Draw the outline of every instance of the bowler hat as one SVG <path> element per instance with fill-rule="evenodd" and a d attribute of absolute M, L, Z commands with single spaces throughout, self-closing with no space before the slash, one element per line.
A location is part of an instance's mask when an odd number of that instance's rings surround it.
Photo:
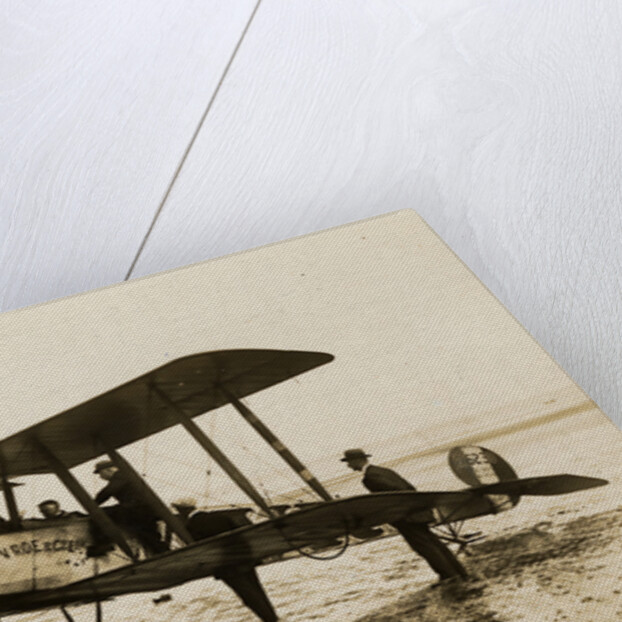
<path fill-rule="evenodd" d="M 177 507 L 181 507 L 194 508 L 197 506 L 197 502 L 195 498 L 191 497 L 184 497 L 176 500 L 171 503 L 172 506 Z"/>
<path fill-rule="evenodd" d="M 367 458 L 372 456 L 366 453 L 363 449 L 359 448 L 354 449 L 349 449 L 344 451 L 344 457 L 340 459 L 342 462 L 346 462 L 352 459 L 363 458 Z"/>
<path fill-rule="evenodd" d="M 108 468 L 113 467 L 116 465 L 110 460 L 104 460 L 96 463 L 93 473 L 97 474 L 101 471 Z"/>

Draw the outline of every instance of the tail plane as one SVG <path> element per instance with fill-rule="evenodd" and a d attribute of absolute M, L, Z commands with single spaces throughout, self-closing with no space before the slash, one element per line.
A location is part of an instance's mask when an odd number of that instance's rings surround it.
<path fill-rule="evenodd" d="M 458 478 L 487 497 L 493 506 L 495 512 L 501 512 L 514 507 L 523 495 L 544 496 L 566 494 L 605 485 L 609 482 L 604 479 L 566 474 L 561 474 L 519 479 L 513 468 L 497 454 L 485 448 L 476 446 L 460 446 L 452 449 L 449 454 L 449 464 L 451 469 Z"/>
<path fill-rule="evenodd" d="M 485 448 L 477 446 L 459 446 L 453 448 L 449 453 L 448 459 L 450 468 L 456 476 L 470 487 L 477 488 L 518 480 L 518 476 L 512 467 L 499 455 Z M 497 513 L 508 510 L 516 506 L 520 499 L 520 494 L 512 490 L 506 492 L 492 489 L 486 496 L 490 502 L 492 512 Z"/>

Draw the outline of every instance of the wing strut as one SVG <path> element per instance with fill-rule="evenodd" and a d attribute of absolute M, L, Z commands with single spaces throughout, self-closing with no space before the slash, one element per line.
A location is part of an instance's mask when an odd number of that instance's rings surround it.
<path fill-rule="evenodd" d="M 227 389 L 221 385 L 218 386 L 239 413 L 259 434 L 274 450 L 303 480 L 307 485 L 323 499 L 327 501 L 333 500 L 330 494 L 319 481 L 308 469 L 278 438 L 249 408 Z"/>
<path fill-rule="evenodd" d="M 117 466 L 133 487 L 137 490 L 153 512 L 173 531 L 187 544 L 191 543 L 193 539 L 187 529 L 179 518 L 173 514 L 159 497 L 148 485 L 144 480 L 134 469 L 128 461 L 102 439 L 98 438 L 104 447 L 112 462 Z"/>
<path fill-rule="evenodd" d="M 272 517 L 276 516 L 275 512 L 271 509 L 264 498 L 253 485 L 211 440 L 195 422 L 189 417 L 185 413 L 178 405 L 173 402 L 156 386 L 152 384 L 152 389 L 162 400 L 176 415 L 178 420 L 189 433 L 218 464 L 239 488 L 250 498 L 265 512 Z"/>
<path fill-rule="evenodd" d="M 0 477 L 5 501 L 9 515 L 9 523 L 12 529 L 19 530 L 22 524 L 13 490 L 13 484 L 8 479 L 5 472 L 4 459 L 0 457 Z"/>
<path fill-rule="evenodd" d="M 116 544 L 132 559 L 136 562 L 136 555 L 128 544 L 122 531 L 108 516 L 90 496 L 62 461 L 45 445 L 38 438 L 32 438 L 33 443 L 41 453 L 57 476 L 65 486 L 90 515 L 92 519 L 107 537 Z"/>

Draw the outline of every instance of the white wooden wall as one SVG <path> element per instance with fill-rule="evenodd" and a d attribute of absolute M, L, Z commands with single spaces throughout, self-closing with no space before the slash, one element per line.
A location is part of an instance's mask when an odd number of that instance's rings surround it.
<path fill-rule="evenodd" d="M 5 2 L 0 16 L 0 309 L 8 310 L 398 209 L 415 208 L 543 345 L 618 424 L 622 425 L 622 211 L 620 187 L 622 156 L 622 18 L 618 0 L 293 0 L 77 1 Z"/>

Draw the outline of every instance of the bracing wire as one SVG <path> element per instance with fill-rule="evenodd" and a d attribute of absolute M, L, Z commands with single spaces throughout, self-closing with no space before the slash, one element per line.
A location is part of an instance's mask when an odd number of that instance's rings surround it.
<path fill-rule="evenodd" d="M 166 461 L 197 473 L 197 483 L 192 487 L 183 486 L 186 492 L 198 498 L 209 500 L 210 504 L 229 505 L 222 495 L 214 495 L 214 480 L 212 474 L 212 463 L 209 455 L 198 464 L 197 460 L 188 460 L 178 455 L 173 455 L 160 451 L 145 443 L 142 456 L 143 476 L 154 482 L 171 487 L 179 486 L 179 483 L 156 475 L 146 475 L 152 460 Z M 260 466 L 263 471 L 267 471 L 268 479 L 274 479 L 279 481 L 278 488 L 289 487 L 288 483 L 293 481 L 295 474 L 288 468 L 278 466 L 258 450 L 253 449 L 246 443 L 240 443 L 238 438 L 237 453 L 241 452 L 253 463 Z M 309 497 L 299 486 L 292 485 L 290 492 L 279 492 L 275 487 L 276 481 L 271 485 L 262 480 L 258 482 L 264 495 L 268 498 L 279 497 L 279 502 L 293 504 L 300 502 L 302 497 Z M 214 413 L 209 419 L 208 435 L 213 439 L 218 435 L 218 413 Z M 203 477 L 205 482 L 205 491 L 198 490 L 201 486 L 200 481 Z"/>
<path fill-rule="evenodd" d="M 169 487 L 173 487 L 176 483 L 166 479 L 155 476 L 150 476 L 150 480 L 158 483 L 163 484 Z M 185 488 L 185 493 L 200 498 L 204 498 L 204 493 L 197 488 L 191 488 Z M 211 498 L 216 501 L 216 505 L 233 505 L 228 501 L 226 501 L 223 497 L 219 496 L 215 496 L 212 494 Z"/>

